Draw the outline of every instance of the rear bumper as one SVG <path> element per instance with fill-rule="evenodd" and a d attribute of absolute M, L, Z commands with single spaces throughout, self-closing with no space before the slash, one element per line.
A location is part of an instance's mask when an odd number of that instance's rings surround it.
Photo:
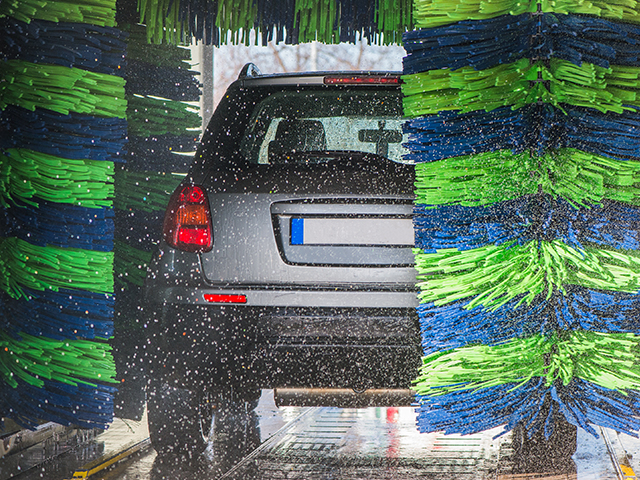
<path fill-rule="evenodd" d="M 289 387 L 376 388 L 408 388 L 415 377 L 420 363 L 419 328 L 414 308 L 335 308 L 224 306 L 165 304 L 159 308 L 147 307 L 147 366 L 151 375 L 170 378 L 188 387 L 193 383 L 229 384 L 236 387 L 265 388 Z"/>
<path fill-rule="evenodd" d="M 202 286 L 194 287 L 176 287 L 160 285 L 161 288 L 148 288 L 146 292 L 146 300 L 152 304 L 197 305 L 214 306 L 205 299 L 205 295 L 246 295 L 246 307 L 284 307 L 355 308 L 415 308 L 418 304 L 416 291 L 409 289 L 405 291 L 389 290 L 383 291 L 379 290 L 367 289 L 365 284 L 358 289 L 335 287 L 324 289 L 315 288 L 303 289 L 298 288 L 274 287 L 268 288 L 248 285 L 232 288 L 218 288 Z"/>

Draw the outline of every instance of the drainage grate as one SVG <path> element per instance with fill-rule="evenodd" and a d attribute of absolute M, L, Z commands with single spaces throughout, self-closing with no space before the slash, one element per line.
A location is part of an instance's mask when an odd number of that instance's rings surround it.
<path fill-rule="evenodd" d="M 492 431 L 464 437 L 438 434 L 419 434 L 415 426 L 414 408 L 376 407 L 361 409 L 344 409 L 325 407 L 316 409 L 291 428 L 270 441 L 270 447 L 236 465 L 224 478 L 240 480 L 248 478 L 297 480 L 334 479 L 365 479 L 369 480 L 390 479 L 438 479 L 476 480 L 487 478 L 487 472 L 495 470 L 495 462 L 500 442 L 491 438 L 498 432 Z"/>

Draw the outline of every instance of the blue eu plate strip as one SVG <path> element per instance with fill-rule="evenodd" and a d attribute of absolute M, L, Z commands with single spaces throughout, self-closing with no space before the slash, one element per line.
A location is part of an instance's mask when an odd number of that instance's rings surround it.
<path fill-rule="evenodd" d="M 304 218 L 291 218 L 291 245 L 304 245 Z"/>

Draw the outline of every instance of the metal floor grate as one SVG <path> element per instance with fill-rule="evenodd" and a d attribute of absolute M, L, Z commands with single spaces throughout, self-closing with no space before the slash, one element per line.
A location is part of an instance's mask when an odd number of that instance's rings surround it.
<path fill-rule="evenodd" d="M 495 471 L 500 440 L 493 440 L 494 432 L 465 436 L 445 436 L 441 434 L 419 434 L 414 426 L 415 416 L 412 408 L 389 408 L 343 409 L 326 407 L 295 424 L 292 428 L 272 439 L 270 447 L 262 450 L 258 455 L 245 459 L 223 478 L 242 480 L 254 478 L 296 480 L 343 479 L 389 480 L 394 479 L 447 479 L 478 480 L 486 478 L 489 472 Z"/>

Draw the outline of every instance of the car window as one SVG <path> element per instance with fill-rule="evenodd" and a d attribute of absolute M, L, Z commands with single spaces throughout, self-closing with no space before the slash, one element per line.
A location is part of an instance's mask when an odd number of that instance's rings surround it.
<path fill-rule="evenodd" d="M 240 150 L 245 159 L 253 163 L 265 164 L 291 160 L 290 153 L 310 152 L 353 151 L 379 154 L 392 160 L 404 163 L 402 157 L 406 152 L 402 145 L 406 138 L 402 135 L 401 100 L 399 92 L 381 91 L 359 91 L 330 90 L 317 92 L 280 92 L 270 95 L 257 105 L 241 142 Z M 308 161 L 308 156 L 293 156 L 298 161 Z"/>

